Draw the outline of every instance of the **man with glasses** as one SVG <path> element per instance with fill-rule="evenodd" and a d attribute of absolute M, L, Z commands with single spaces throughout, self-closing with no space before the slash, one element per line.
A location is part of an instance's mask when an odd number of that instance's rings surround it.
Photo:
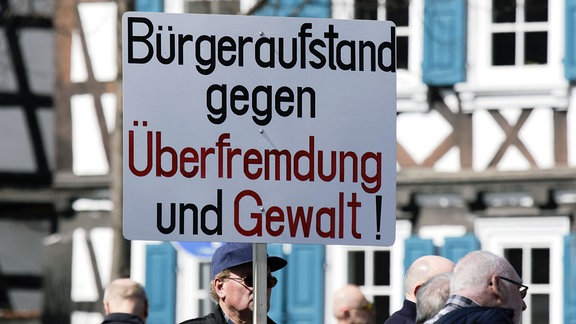
<path fill-rule="evenodd" d="M 472 251 L 459 260 L 454 269 L 451 284 L 451 294 L 444 308 L 432 319 L 425 322 L 426 324 L 465 323 L 509 323 L 520 324 L 522 317 L 522 312 L 527 308 L 523 300 L 527 293 L 528 287 L 522 284 L 520 277 L 510 263 L 504 258 L 487 251 Z"/>
<path fill-rule="evenodd" d="M 333 297 L 333 302 L 332 306 L 333 314 L 336 319 L 338 324 L 370 324 L 374 323 L 375 317 L 375 313 L 373 309 L 373 304 L 369 302 L 361 291 L 357 285 L 348 284 L 336 292 Z"/>
<path fill-rule="evenodd" d="M 211 269 L 210 296 L 217 303 L 215 312 L 202 317 L 185 321 L 180 324 L 202 323 L 219 324 L 229 324 L 252 323 L 255 299 L 253 286 L 254 282 L 252 273 L 253 247 L 251 243 L 225 243 L 216 250 L 212 258 Z M 268 256 L 267 261 L 268 266 L 267 287 L 267 304 L 269 309 L 272 288 L 277 284 L 277 279 L 270 274 L 287 266 L 287 261 L 279 257 Z M 269 317 L 267 323 L 274 323 Z"/>

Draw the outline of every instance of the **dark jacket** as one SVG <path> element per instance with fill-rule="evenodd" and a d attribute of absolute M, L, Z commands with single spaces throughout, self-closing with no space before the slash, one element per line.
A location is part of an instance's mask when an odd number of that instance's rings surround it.
<path fill-rule="evenodd" d="M 457 324 L 512 324 L 513 322 L 514 310 L 506 308 L 492 307 L 463 307 L 452 311 L 441 317 L 435 324 L 448 324 L 452 323 Z"/>
<path fill-rule="evenodd" d="M 416 304 L 413 302 L 405 299 L 403 303 L 403 307 L 399 310 L 392 314 L 384 323 L 387 324 L 414 324 L 416 317 Z"/>
<path fill-rule="evenodd" d="M 219 305 L 217 305 L 217 307 L 214 313 L 209 314 L 203 317 L 201 317 L 194 319 L 187 320 L 179 324 L 190 324 L 194 323 L 199 324 L 197 323 L 204 324 L 227 324 L 223 313 Z M 275 322 L 271 320 L 268 316 L 267 323 L 270 324 L 275 324 Z"/>
<path fill-rule="evenodd" d="M 144 320 L 137 316 L 131 314 L 123 313 L 112 313 L 110 314 L 105 316 L 104 320 L 101 324 L 145 324 Z"/>

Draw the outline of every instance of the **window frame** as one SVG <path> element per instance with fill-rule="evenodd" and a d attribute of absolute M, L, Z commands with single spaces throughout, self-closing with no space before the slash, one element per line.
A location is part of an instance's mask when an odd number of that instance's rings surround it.
<path fill-rule="evenodd" d="M 530 287 L 528 294 L 524 300 L 528 308 L 523 314 L 522 323 L 527 324 L 532 324 L 530 316 L 531 295 L 545 293 L 549 294 L 549 323 L 562 323 L 564 311 L 563 306 L 563 237 L 569 233 L 570 227 L 570 221 L 568 217 L 558 216 L 548 217 L 481 218 L 474 223 L 475 233 L 480 241 L 483 250 L 490 251 L 499 255 L 504 255 L 504 249 L 515 248 L 522 249 L 524 256 L 535 248 L 548 248 L 550 257 L 549 284 L 531 284 L 531 266 L 523 257 L 523 282 Z"/>
<path fill-rule="evenodd" d="M 347 284 L 348 274 L 348 251 L 361 251 L 367 254 L 372 254 L 376 251 L 390 251 L 390 286 L 385 286 L 381 285 L 377 286 L 373 285 L 373 279 L 366 277 L 365 282 L 360 288 L 368 300 L 372 302 L 375 296 L 389 296 L 389 305 L 390 303 L 389 315 L 401 308 L 404 298 L 404 273 L 405 271 L 403 263 L 405 252 L 405 247 L 404 242 L 411 234 L 412 226 L 410 221 L 404 220 L 397 220 L 396 225 L 396 237 L 395 242 L 391 247 L 379 246 L 362 246 L 330 245 L 326 246 L 326 266 L 325 277 L 327 283 L 325 293 L 325 300 L 330 301 L 337 290 Z M 332 306 L 330 302 L 325 302 L 325 318 L 329 324 L 334 319 L 332 313 Z M 369 258 L 365 258 L 365 275 L 369 274 L 373 266 L 373 259 Z"/>
<path fill-rule="evenodd" d="M 526 55 L 525 45 L 526 41 L 526 33 L 531 32 L 544 32 L 548 35 L 549 31 L 548 27 L 550 26 L 549 15 L 547 18 L 548 20 L 541 22 L 530 22 L 526 20 L 524 9 L 527 0 L 516 0 L 517 4 L 515 10 L 515 22 L 498 22 L 490 21 L 490 29 L 491 39 L 494 34 L 503 33 L 510 33 L 514 34 L 515 44 L 514 64 L 508 66 L 524 67 L 530 65 L 525 63 Z M 493 50 L 493 41 L 490 41 L 490 54 L 492 58 Z M 547 43 L 547 52 L 549 52 L 551 43 Z M 498 65 L 494 65 L 491 61 L 491 67 L 495 67 Z M 548 58 L 546 64 L 548 64 Z"/>
<path fill-rule="evenodd" d="M 400 112 L 412 112 L 410 111 L 423 112 L 428 111 L 428 88 L 422 81 L 423 41 L 424 0 L 411 0 L 409 6 L 409 22 L 407 27 L 396 27 L 396 36 L 408 36 L 408 69 L 397 69 L 397 110 Z M 341 19 L 354 19 L 355 11 L 355 0 L 342 0 L 344 1 L 332 2 L 332 18 Z M 378 10 L 377 14 L 378 20 L 386 20 L 385 0 L 378 0 Z"/>
<path fill-rule="evenodd" d="M 217 9 L 221 2 L 228 2 L 224 0 L 215 1 L 215 2 L 208 0 L 164 0 L 164 12 L 169 13 L 186 13 L 187 3 L 190 2 L 205 2 L 209 3 L 210 7 L 210 13 L 214 13 Z M 237 0 L 239 4 L 239 12 L 236 14 L 240 14 L 246 12 L 256 4 L 257 0 Z"/>
<path fill-rule="evenodd" d="M 541 85 L 547 88 L 551 82 L 560 83 L 564 81 L 563 75 L 564 29 L 564 20 L 563 16 L 564 4 L 562 0 L 548 0 L 548 22 L 540 22 L 492 23 L 492 1 L 478 0 L 469 0 L 468 43 L 467 47 L 468 55 L 468 82 L 480 86 L 488 87 L 492 86 L 495 88 L 508 85 L 513 81 L 515 87 L 523 85 Z M 541 31 L 546 30 L 548 34 L 547 45 L 547 64 L 531 65 L 519 64 L 518 59 L 524 53 L 523 44 L 517 45 L 515 65 L 504 65 L 496 66 L 492 65 L 492 36 L 494 32 L 514 32 L 516 36 L 521 33 L 535 30 Z"/>
<path fill-rule="evenodd" d="M 428 110 L 428 104 L 427 100 L 428 88 L 422 81 L 423 44 L 424 0 L 411 0 L 409 6 L 409 21 L 408 26 L 396 26 L 396 36 L 408 37 L 408 69 L 397 69 L 397 110 L 402 112 L 413 111 L 423 112 Z M 386 16 L 384 0 L 379 0 L 379 9 L 378 18 L 384 20 Z"/>

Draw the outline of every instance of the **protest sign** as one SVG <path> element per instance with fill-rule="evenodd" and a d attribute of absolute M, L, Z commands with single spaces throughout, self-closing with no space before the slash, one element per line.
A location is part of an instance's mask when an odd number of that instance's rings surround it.
<path fill-rule="evenodd" d="M 126 238 L 151 240 L 374 245 L 390 245 L 394 243 L 396 183 L 396 90 L 395 27 L 391 22 L 372 21 L 130 12 L 123 16 L 124 141 L 124 234 Z"/>

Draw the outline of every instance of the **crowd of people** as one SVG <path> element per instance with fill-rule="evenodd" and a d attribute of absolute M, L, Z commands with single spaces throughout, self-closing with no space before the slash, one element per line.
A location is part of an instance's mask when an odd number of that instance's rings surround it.
<path fill-rule="evenodd" d="M 402 309 L 394 313 L 386 320 L 385 324 L 412 323 L 437 324 L 490 323 L 504 323 L 517 324 L 521 323 L 522 313 L 527 307 L 523 300 L 526 295 L 528 287 L 524 284 L 514 268 L 506 259 L 491 252 L 478 250 L 468 253 L 454 264 L 449 260 L 438 256 L 425 256 L 415 260 L 406 273 L 405 282 L 405 293 L 406 297 Z"/>
<path fill-rule="evenodd" d="M 527 308 L 523 300 L 526 295 L 528 287 L 524 284 L 513 266 L 504 258 L 490 252 L 478 250 L 468 253 L 455 264 L 451 261 L 443 257 L 432 255 L 423 256 L 414 261 L 406 271 L 404 283 L 405 299 L 401 309 L 393 313 L 384 323 L 388 324 L 411 323 L 437 324 L 484 323 L 521 323 L 522 312 Z M 254 301 L 252 268 L 253 252 L 251 243 L 225 243 L 214 252 L 211 264 L 210 296 L 216 304 L 214 312 L 198 318 L 187 320 L 179 324 L 207 323 L 212 324 L 228 324 L 253 323 Z M 148 300 L 143 287 L 138 283 L 130 279 L 118 279 L 111 282 L 106 289 L 103 300 L 105 313 L 103 324 L 144 324 L 148 315 Z M 375 320 L 377 311 L 358 286 L 349 284 L 336 291 L 332 298 L 332 311 L 337 323 L 372 324 Z M 285 259 L 274 256 L 267 256 L 268 267 L 266 285 L 267 289 L 266 304 L 269 310 L 271 293 L 278 280 L 271 274 L 285 267 L 288 263 Z M 268 316 L 267 323 L 275 323 Z"/>

